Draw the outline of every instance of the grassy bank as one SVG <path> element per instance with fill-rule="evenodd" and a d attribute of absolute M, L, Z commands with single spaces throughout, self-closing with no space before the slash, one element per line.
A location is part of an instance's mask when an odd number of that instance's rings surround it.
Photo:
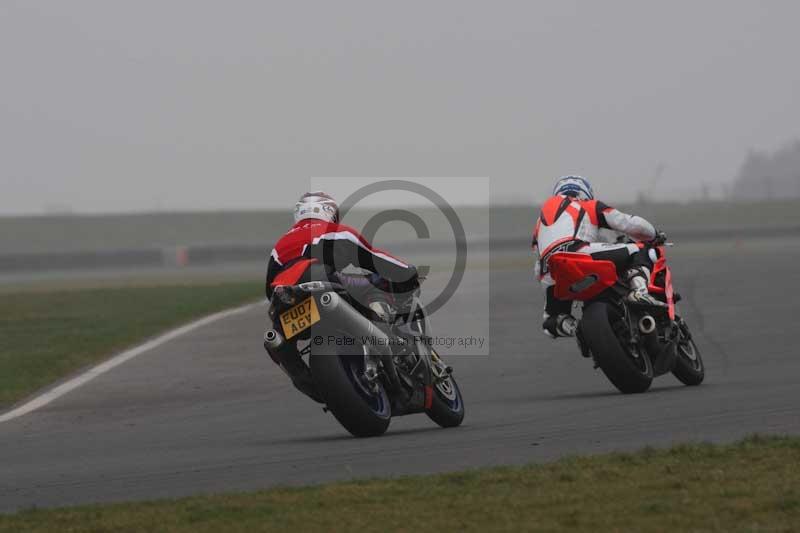
<path fill-rule="evenodd" d="M 0 532 L 25 531 L 115 532 L 154 531 L 184 532 L 251 531 L 602 531 L 771 531 L 797 531 L 800 526 L 800 439 L 784 437 L 754 437 L 731 446 L 685 445 L 662 451 L 647 449 L 637 453 L 565 459 L 551 464 L 512 468 L 499 468 L 444 475 L 344 483 L 297 489 L 277 489 L 251 494 L 199 497 L 180 500 L 49 510 L 31 510 L 0 517 Z"/>
<path fill-rule="evenodd" d="M 168 285 L 89 288 L 64 290 L 7 292 L 0 293 L 0 409 L 81 368 L 101 360 L 112 353 L 173 327 L 219 310 L 258 299 L 263 291 L 260 281 L 239 281 L 189 285 L 182 284 Z"/>

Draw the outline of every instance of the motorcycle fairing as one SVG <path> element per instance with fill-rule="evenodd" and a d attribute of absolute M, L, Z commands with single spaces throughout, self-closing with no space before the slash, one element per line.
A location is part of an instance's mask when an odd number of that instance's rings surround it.
<path fill-rule="evenodd" d="M 297 284 L 310 265 L 317 262 L 317 259 L 301 259 L 278 274 L 272 282 L 270 287 L 287 286 L 292 286 Z"/>
<path fill-rule="evenodd" d="M 664 294 L 668 308 L 669 319 L 674 320 L 676 315 L 675 308 L 673 283 L 672 285 L 671 269 L 667 265 L 666 258 L 663 249 L 659 249 L 659 257 L 655 263 L 648 286 L 648 291 L 652 294 Z M 659 276 L 663 276 L 663 286 L 659 281 Z"/>
<path fill-rule="evenodd" d="M 593 299 L 610 287 L 614 286 L 617 282 L 618 278 L 616 266 L 611 260 L 595 260 L 590 255 L 567 252 L 560 252 L 552 255 L 548 260 L 548 265 L 550 273 L 555 282 L 554 293 L 555 297 L 562 300 L 576 300 L 585 301 Z"/>

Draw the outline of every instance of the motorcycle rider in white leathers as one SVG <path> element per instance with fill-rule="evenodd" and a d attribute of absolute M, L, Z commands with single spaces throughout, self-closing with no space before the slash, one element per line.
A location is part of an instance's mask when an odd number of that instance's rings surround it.
<path fill-rule="evenodd" d="M 621 278 L 626 280 L 632 289 L 627 298 L 631 304 L 661 306 L 665 305 L 651 296 L 647 290 L 652 264 L 648 248 L 642 249 L 636 244 L 615 244 L 602 242 L 601 229 L 609 229 L 626 235 L 636 241 L 648 242 L 657 239 L 663 240 L 664 234 L 656 230 L 651 223 L 640 217 L 627 214 L 594 199 L 594 193 L 588 180 L 579 176 L 566 176 L 559 179 L 554 187 L 553 194 L 543 205 L 534 230 L 532 246 L 538 256 L 535 271 L 546 293 L 543 328 L 543 332 L 549 337 L 574 336 L 577 329 L 577 321 L 571 314 L 572 302 L 555 299 L 553 287 L 555 283 L 548 271 L 547 262 L 553 253 L 568 252 L 587 254 L 598 260 L 611 260 L 616 266 Z"/>

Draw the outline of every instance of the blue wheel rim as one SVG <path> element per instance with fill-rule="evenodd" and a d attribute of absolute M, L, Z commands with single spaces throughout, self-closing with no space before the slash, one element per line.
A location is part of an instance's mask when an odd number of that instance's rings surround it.
<path fill-rule="evenodd" d="M 359 356 L 339 356 L 348 378 L 353 385 L 354 389 L 375 414 L 383 418 L 387 418 L 391 416 L 391 411 L 389 399 L 383 387 L 379 385 L 379 393 L 377 394 L 368 389 L 361 379 L 363 372 L 363 357 Z"/>

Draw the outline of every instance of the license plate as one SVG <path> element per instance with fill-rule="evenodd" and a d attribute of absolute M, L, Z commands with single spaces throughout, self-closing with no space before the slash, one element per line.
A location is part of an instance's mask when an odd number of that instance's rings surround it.
<path fill-rule="evenodd" d="M 320 316 L 314 297 L 309 297 L 308 299 L 280 314 L 280 318 L 285 338 L 289 339 L 304 331 L 309 328 L 314 324 L 320 321 Z"/>

